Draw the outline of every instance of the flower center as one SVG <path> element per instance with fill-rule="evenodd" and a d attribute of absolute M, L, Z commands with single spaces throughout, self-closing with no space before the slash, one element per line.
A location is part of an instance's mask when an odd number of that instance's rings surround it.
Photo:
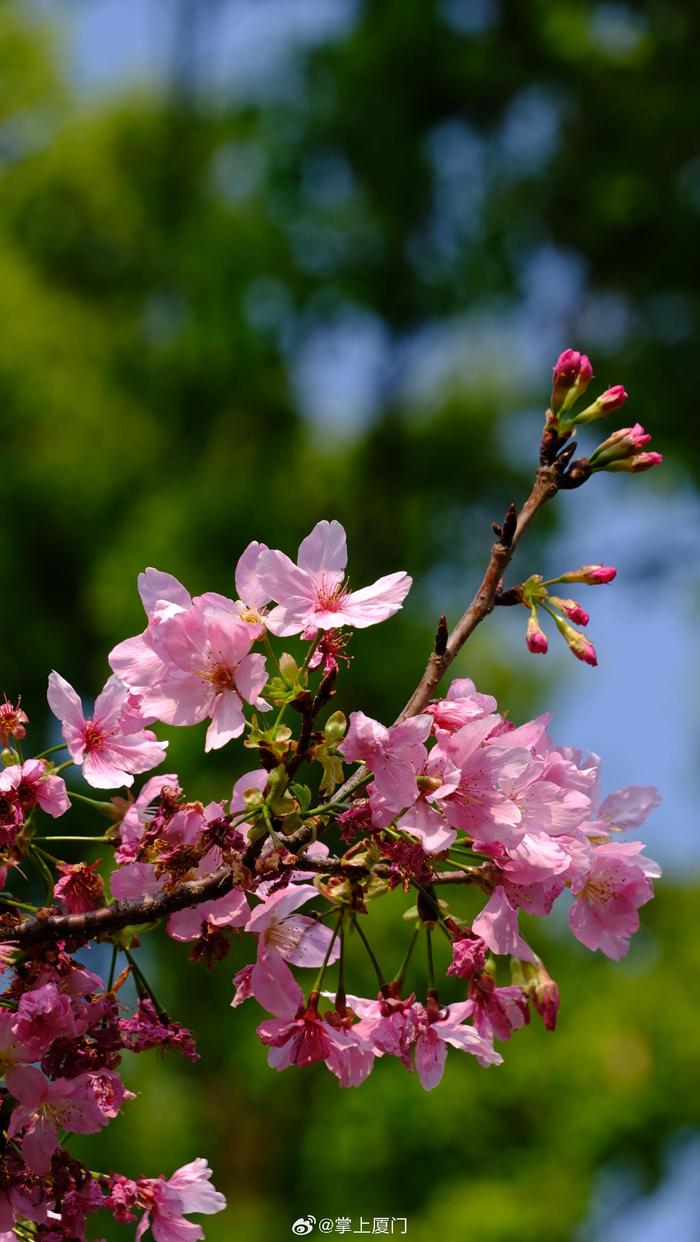
<path fill-rule="evenodd" d="M 210 665 L 209 669 L 202 676 L 209 681 L 218 694 L 225 691 L 236 690 L 235 682 L 234 671 L 229 665 L 222 661 L 219 661 Z"/>
<path fill-rule="evenodd" d="M 98 752 L 104 749 L 105 739 L 103 732 L 93 721 L 86 721 L 84 728 L 84 736 L 85 748 L 88 753 L 94 752 Z"/>

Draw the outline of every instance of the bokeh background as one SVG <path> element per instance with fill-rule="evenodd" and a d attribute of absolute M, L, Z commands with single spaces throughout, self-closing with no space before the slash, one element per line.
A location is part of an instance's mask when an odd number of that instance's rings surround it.
<path fill-rule="evenodd" d="M 338 516 L 347 527 L 355 583 L 404 567 L 417 581 L 405 612 L 355 642 L 357 658 L 338 699 L 389 721 L 416 680 L 440 611 L 456 616 L 489 547 L 489 522 L 523 491 L 531 471 L 553 358 L 569 344 L 591 354 L 600 386 L 623 381 L 632 394 L 628 415 L 652 429 L 666 466 L 644 477 L 604 477 L 559 500 L 521 551 L 518 575 L 599 560 L 619 566 L 618 583 L 586 596 L 601 667 L 580 666 L 555 642 L 546 662 L 527 657 L 520 618 L 503 609 L 467 647 L 459 665 L 517 718 L 553 706 L 555 739 L 604 754 L 607 786 L 656 782 L 665 798 L 645 836 L 667 871 L 628 958 L 615 967 L 549 927 L 532 936 L 562 986 L 561 1030 L 553 1037 L 534 1024 L 505 1047 L 506 1065 L 488 1073 L 454 1054 L 440 1089 L 427 1096 L 399 1064 L 381 1064 L 362 1090 L 341 1092 L 324 1068 L 274 1074 L 254 1037 L 254 1005 L 230 1011 L 231 975 L 243 960 L 238 948 L 209 975 L 156 932 L 143 940 L 142 959 L 162 1003 L 195 1031 L 204 1058 L 195 1066 L 145 1054 L 126 1069 L 141 1098 L 98 1142 L 74 1142 L 94 1167 L 165 1174 L 197 1154 L 208 1155 L 230 1211 L 205 1223 L 208 1239 L 278 1242 L 297 1216 L 408 1216 L 411 1238 L 491 1242 L 693 1242 L 700 1236 L 699 905 L 700 835 L 697 828 L 698 380 L 700 162 L 699 11 L 693 0 L 641 0 L 639 4 L 474 0 L 4 0 L 0 6 L 0 350 L 3 612 L 0 689 L 23 696 L 37 748 L 53 739 L 44 701 L 46 671 L 55 666 L 90 699 L 105 679 L 107 650 L 142 624 L 134 578 L 147 563 L 175 573 L 193 590 L 231 591 L 235 559 L 251 537 L 291 550 L 320 516 Z M 204 760 L 201 730 L 171 731 L 170 761 L 192 796 L 222 796 L 243 761 L 230 749 Z M 403 939 L 400 893 L 371 919 L 380 956 L 399 961 Z M 373 987 L 358 955 L 354 985 Z"/>

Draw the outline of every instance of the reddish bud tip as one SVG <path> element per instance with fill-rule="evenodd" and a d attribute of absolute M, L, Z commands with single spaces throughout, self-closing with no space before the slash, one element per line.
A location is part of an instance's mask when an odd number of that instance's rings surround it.
<path fill-rule="evenodd" d="M 527 646 L 531 653 L 536 654 L 546 654 L 548 649 L 548 641 L 546 635 L 542 629 L 533 608 L 533 612 L 527 626 L 525 638 Z"/>
<path fill-rule="evenodd" d="M 567 411 L 585 391 L 593 377 L 591 363 L 587 356 L 571 349 L 567 349 L 559 357 L 553 369 L 553 382 L 551 402 L 551 409 L 555 414 Z"/>

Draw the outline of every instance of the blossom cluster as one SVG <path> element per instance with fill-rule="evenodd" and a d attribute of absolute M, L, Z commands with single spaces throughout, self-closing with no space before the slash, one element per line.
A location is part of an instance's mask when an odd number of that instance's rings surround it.
<path fill-rule="evenodd" d="M 450 1047 L 468 1054 L 483 1068 L 502 1062 L 497 1046 L 537 1014 L 550 1031 L 556 1024 L 560 993 L 536 949 L 536 923 L 520 928 L 521 915 L 544 919 L 559 901 L 568 906 L 568 929 L 582 945 L 616 960 L 624 956 L 660 869 L 627 834 L 643 824 L 660 799 L 652 786 L 635 786 L 602 795 L 600 759 L 554 743 L 547 714 L 517 726 L 466 676 L 453 679 L 444 697 L 425 696 L 389 726 L 364 713 L 329 710 L 353 631 L 387 620 L 401 608 L 412 583 L 406 572 L 394 572 L 359 590 L 349 587 L 345 532 L 339 522 L 322 520 L 301 543 L 296 560 L 255 541 L 239 557 L 233 598 L 212 591 L 195 597 L 171 574 L 147 568 L 137 583 L 146 616 L 142 632 L 119 643 L 108 656 L 111 674 L 90 711 L 63 675 L 50 673 L 47 698 L 64 740 L 29 759 L 22 754 L 30 720 L 19 704 L 0 704 L 0 902 L 0 1063 L 7 1142 L 0 1159 L 0 1234 L 81 1240 L 89 1214 L 103 1210 L 164 1242 L 204 1236 L 186 1214 L 218 1212 L 225 1204 L 203 1159 L 195 1160 L 165 1180 L 89 1170 L 67 1152 L 65 1134 L 97 1134 L 134 1098 L 120 1077 L 123 1051 L 174 1050 L 192 1061 L 198 1057 L 192 1035 L 162 1009 L 138 961 L 139 938 L 158 924 L 206 967 L 226 957 L 236 936 L 247 946 L 246 964 L 233 975 L 232 1008 L 253 1000 L 265 1012 L 256 1030 L 273 1069 L 324 1063 L 343 1088 L 362 1084 L 382 1058 L 397 1058 L 428 1090 L 438 1086 Z M 134 795 L 133 781 L 164 764 L 168 749 L 155 727 L 205 724 L 204 749 L 209 752 L 242 737 L 246 769 L 216 801 L 189 798 L 176 772 L 149 774 Z M 558 362 L 541 455 L 563 487 L 569 471 L 593 473 L 608 450 L 577 467 L 567 446 L 576 427 L 619 407 L 627 394 L 614 388 L 576 419 L 570 411 L 589 379 L 585 357 L 569 351 Z M 526 641 L 533 652 L 547 650 L 536 609 L 546 608 L 579 659 L 596 662 L 570 635 L 570 621 L 585 625 L 589 617 L 576 601 L 550 594 L 553 584 L 611 582 L 613 567 L 587 565 L 551 580 L 535 574 L 508 592 L 494 579 L 492 602 L 524 604 L 531 612 Z M 69 838 L 43 834 L 44 816 L 60 819 L 77 799 L 111 822 L 96 838 L 110 860 L 67 862 L 45 847 Z M 394 890 L 408 895 L 406 954 L 394 974 L 384 970 L 370 942 L 371 904 Z M 113 950 L 107 981 L 86 968 L 74 954 L 97 936 Z M 355 954 L 365 954 L 376 976 L 376 992 L 363 996 L 346 988 Z M 39 904 L 34 881 L 21 901 L 4 886 L 24 877 L 27 862 L 46 889 Z M 76 767 L 94 791 L 118 791 L 96 800 L 66 786 L 63 773 Z M 412 955 L 420 943 L 426 951 L 427 987 Z M 137 990 L 135 1013 L 121 999 L 128 978 Z M 448 643 L 438 632 L 434 660 L 447 660 Z M 509 551 L 504 525 L 495 564 Z M 293 637 L 296 655 L 279 644 Z"/>

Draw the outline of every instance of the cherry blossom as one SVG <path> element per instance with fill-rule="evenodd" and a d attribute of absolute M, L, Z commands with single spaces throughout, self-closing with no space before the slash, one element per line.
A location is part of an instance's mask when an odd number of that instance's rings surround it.
<path fill-rule="evenodd" d="M 300 544 L 297 565 L 282 551 L 262 551 L 258 561 L 258 576 L 262 587 L 278 605 L 267 616 L 267 627 L 279 637 L 296 634 L 306 630 L 327 630 L 346 625 L 363 628 L 385 620 L 393 615 L 402 605 L 411 586 L 412 579 L 404 572 L 392 573 L 357 591 L 350 591 L 345 579 L 347 556 L 345 531 L 339 522 L 322 520 Z"/>
<path fill-rule="evenodd" d="M 62 731 L 71 759 L 82 768 L 85 779 L 95 788 L 106 789 L 132 784 L 134 774 L 147 771 L 163 761 L 168 743 L 161 741 L 147 728 L 125 685 L 115 676 L 110 677 L 95 703 L 93 715 L 85 718 L 79 696 L 71 685 L 55 671 L 49 677 L 48 698 L 49 706 L 62 725 Z"/>

